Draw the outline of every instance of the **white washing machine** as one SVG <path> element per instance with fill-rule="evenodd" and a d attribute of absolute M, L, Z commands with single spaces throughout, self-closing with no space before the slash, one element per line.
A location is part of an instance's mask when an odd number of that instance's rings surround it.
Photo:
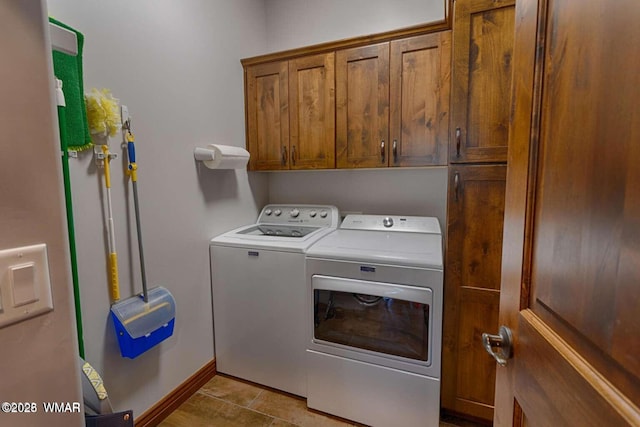
<path fill-rule="evenodd" d="M 260 213 L 257 222 L 225 233 L 212 239 L 210 245 L 215 350 L 217 371 L 302 396 L 306 396 L 306 365 L 305 360 L 306 338 L 306 307 L 305 252 L 315 242 L 335 229 L 339 223 L 339 213 L 336 207 L 320 205 L 266 205 Z"/>
<path fill-rule="evenodd" d="M 365 215 L 348 215 L 338 229 L 320 240 L 308 250 L 306 259 L 308 296 L 307 383 L 307 403 L 308 407 L 373 426 L 410 426 L 435 427 L 439 426 L 443 283 L 443 254 L 441 230 L 437 218 Z"/>

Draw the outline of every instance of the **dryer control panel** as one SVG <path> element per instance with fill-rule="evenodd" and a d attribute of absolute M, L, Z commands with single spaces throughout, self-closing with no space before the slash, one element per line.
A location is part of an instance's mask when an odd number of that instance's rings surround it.
<path fill-rule="evenodd" d="M 300 225 L 318 227 L 337 227 L 339 223 L 339 211 L 335 206 L 327 205 L 305 205 L 271 204 L 265 206 L 262 210 L 257 221 L 258 224 L 281 224 Z"/>
<path fill-rule="evenodd" d="M 406 216 L 388 215 L 365 215 L 353 214 L 346 217 L 341 224 L 340 229 L 367 230 L 380 231 L 403 232 L 441 234 L 441 229 L 437 218 L 433 217 Z"/>

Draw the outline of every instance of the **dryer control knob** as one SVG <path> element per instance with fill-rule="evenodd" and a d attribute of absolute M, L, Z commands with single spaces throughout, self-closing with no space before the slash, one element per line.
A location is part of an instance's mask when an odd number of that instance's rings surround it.
<path fill-rule="evenodd" d="M 314 210 L 313 210 L 309 212 L 309 216 L 312 218 L 315 218 L 317 214 L 318 213 Z"/>
<path fill-rule="evenodd" d="M 328 214 L 328 212 L 324 210 L 320 212 L 320 216 L 323 218 L 326 218 Z"/>
<path fill-rule="evenodd" d="M 290 216 L 294 218 L 298 217 L 300 213 L 300 211 L 296 208 L 294 208 L 294 209 L 290 211 Z"/>
<path fill-rule="evenodd" d="M 274 212 L 275 216 L 280 216 L 282 213 L 283 212 L 279 209 L 276 209 Z"/>
<path fill-rule="evenodd" d="M 272 214 L 272 210 L 271 209 L 267 209 L 266 211 L 265 209 L 265 215 L 270 216 Z"/>
<path fill-rule="evenodd" d="M 383 223 L 384 227 L 388 228 L 393 226 L 393 219 L 389 217 L 385 217 L 383 220 Z"/>

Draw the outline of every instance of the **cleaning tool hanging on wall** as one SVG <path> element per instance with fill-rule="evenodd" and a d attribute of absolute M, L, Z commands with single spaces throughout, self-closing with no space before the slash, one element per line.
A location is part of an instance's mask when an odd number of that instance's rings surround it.
<path fill-rule="evenodd" d="M 93 88 L 90 93 L 85 95 L 87 110 L 87 119 L 90 132 L 94 137 L 95 146 L 94 152 L 98 166 L 103 168 L 107 202 L 107 215 L 108 255 L 109 286 L 112 303 L 119 301 L 120 297 L 116 246 L 112 205 L 110 163 L 112 159 L 117 158 L 117 154 L 109 152 L 108 137 L 115 135 L 119 126 L 114 125 L 113 113 L 118 110 L 118 100 L 106 89 L 98 90 Z"/>
<path fill-rule="evenodd" d="M 113 305 L 111 311 L 121 351 L 123 357 L 134 358 L 166 339 L 173 334 L 175 319 L 175 301 L 171 293 L 166 289 L 159 286 L 148 291 L 147 284 L 141 230 L 137 181 L 137 166 L 135 153 L 134 136 L 131 132 L 130 119 L 124 125 L 129 162 L 128 167 L 128 173 L 132 181 L 138 245 L 141 271 L 143 292 Z"/>
<path fill-rule="evenodd" d="M 76 326 L 78 338 L 79 353 L 81 357 L 84 357 L 84 347 L 81 304 L 80 300 L 79 281 L 77 262 L 77 256 L 75 238 L 75 231 L 71 190 L 69 159 L 68 149 L 67 151 L 68 138 L 66 122 L 66 104 L 63 89 L 63 82 L 56 78 L 56 97 L 60 140 L 61 144 L 63 177 L 65 194 L 65 201 L 69 242 L 71 267 L 74 295 L 74 302 L 76 318 Z"/>
<path fill-rule="evenodd" d="M 72 202 L 69 157 L 69 151 L 79 151 L 91 146 L 91 140 L 88 129 L 83 93 L 82 64 L 82 50 L 84 38 L 82 34 L 60 22 L 50 18 L 49 28 L 52 40 L 52 54 L 55 79 L 57 111 L 62 158 L 62 165 L 69 246 L 74 297 L 79 354 L 84 358 L 84 347 L 80 291 L 75 236 L 74 216 Z"/>
<path fill-rule="evenodd" d="M 108 89 L 103 89 L 99 90 L 94 87 L 85 97 L 90 134 L 99 140 L 93 141 L 97 144 L 104 143 L 103 139 L 115 136 L 121 128 L 119 106 L 119 100 L 113 97 L 111 93 Z"/>
<path fill-rule="evenodd" d="M 107 221 L 109 260 L 109 281 L 111 298 L 113 303 L 116 303 L 120 298 L 118 273 L 117 256 L 115 240 L 115 235 L 112 209 L 111 190 L 110 160 L 114 157 L 109 151 L 109 148 L 107 144 L 100 146 L 104 157 L 104 176 L 106 192 L 108 214 Z"/>
<path fill-rule="evenodd" d="M 83 63 L 82 59 L 84 39 L 83 34 L 72 28 L 52 18 L 48 18 L 50 22 L 57 26 L 70 31 L 75 34 L 77 43 L 77 52 L 75 56 L 68 53 L 56 50 L 52 53 L 55 76 L 62 81 L 65 97 L 65 129 L 67 137 L 67 145 L 66 149 L 73 151 L 80 151 L 85 150 L 91 147 L 92 141 L 87 124 L 87 114 L 85 109 L 83 79 Z"/>

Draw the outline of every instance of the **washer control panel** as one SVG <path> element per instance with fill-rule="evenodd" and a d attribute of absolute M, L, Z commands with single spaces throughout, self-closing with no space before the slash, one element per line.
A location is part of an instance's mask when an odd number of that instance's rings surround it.
<path fill-rule="evenodd" d="M 334 206 L 328 205 L 267 205 L 262 209 L 257 222 L 259 224 L 291 224 L 321 227 L 338 227 L 340 217 L 338 209 Z"/>

